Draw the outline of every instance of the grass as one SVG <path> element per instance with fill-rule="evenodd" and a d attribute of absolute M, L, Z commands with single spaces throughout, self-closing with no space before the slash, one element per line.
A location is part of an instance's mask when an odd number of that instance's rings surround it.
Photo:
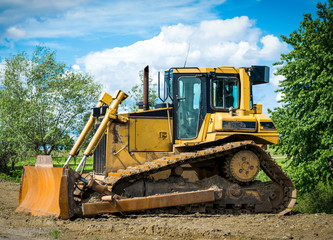
<path fill-rule="evenodd" d="M 18 183 L 21 181 L 21 177 L 23 172 L 23 166 L 34 166 L 36 161 L 36 157 L 27 157 L 25 160 L 17 162 L 15 166 L 14 170 L 10 176 L 3 173 L 0 173 L 0 178 Z M 53 156 L 53 161 L 54 167 L 61 168 L 62 168 L 67 159 L 68 156 L 65 155 L 65 152 L 61 157 L 57 156 Z M 93 171 L 93 157 L 88 157 L 85 166 L 84 173 L 88 173 Z M 71 169 L 75 170 L 81 158 L 77 157 L 79 158 L 73 159 L 72 159 L 69 165 Z"/>
<path fill-rule="evenodd" d="M 84 170 L 84 173 L 88 173 L 93 171 L 93 157 L 88 157 L 90 158 L 87 158 Z M 58 158 L 54 158 L 53 163 L 54 163 L 54 167 L 63 167 L 63 166 L 67 159 L 67 155 L 66 157 Z M 70 163 L 69 164 L 70 168 L 74 170 L 77 166 L 81 159 L 82 158 L 75 158 L 77 159 L 72 159 Z"/>
<path fill-rule="evenodd" d="M 51 235 L 55 238 L 53 239 L 58 239 L 61 232 L 58 230 L 54 230 L 50 232 L 49 235 Z"/>
<path fill-rule="evenodd" d="M 274 158 L 277 163 L 281 166 L 283 171 L 286 171 L 286 165 L 284 164 L 285 156 L 281 154 L 275 154 L 275 150 L 270 147 L 267 148 L 269 149 L 265 150 L 270 153 L 272 157 L 273 158 Z M 269 177 L 265 174 L 263 170 L 260 169 L 259 173 L 258 174 L 255 179 L 263 182 L 271 181 Z"/>

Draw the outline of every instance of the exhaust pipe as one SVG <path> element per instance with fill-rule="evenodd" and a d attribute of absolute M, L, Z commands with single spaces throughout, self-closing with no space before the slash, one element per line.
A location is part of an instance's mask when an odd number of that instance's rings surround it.
<path fill-rule="evenodd" d="M 148 65 L 144 68 L 143 85 L 143 109 L 144 111 L 149 110 L 149 67 Z"/>

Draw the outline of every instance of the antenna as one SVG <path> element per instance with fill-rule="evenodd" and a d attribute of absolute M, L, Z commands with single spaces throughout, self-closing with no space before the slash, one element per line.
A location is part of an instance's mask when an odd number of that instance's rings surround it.
<path fill-rule="evenodd" d="M 185 69 L 186 65 L 186 64 L 189 52 L 190 48 L 190 42 L 188 48 L 188 49 L 185 61 L 184 66 Z"/>

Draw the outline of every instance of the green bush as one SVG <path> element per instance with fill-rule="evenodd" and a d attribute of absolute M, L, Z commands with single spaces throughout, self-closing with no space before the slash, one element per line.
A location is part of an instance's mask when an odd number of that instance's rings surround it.
<path fill-rule="evenodd" d="M 272 180 L 265 174 L 265 173 L 261 168 L 258 174 L 255 179 L 256 180 L 263 182 L 267 182 Z"/>
<path fill-rule="evenodd" d="M 4 173 L 0 173 L 0 178 L 3 179 L 7 180 L 8 181 L 12 181 L 16 183 L 20 183 L 22 174 L 22 170 L 15 170 L 12 174 L 12 176 L 8 175 Z"/>
<path fill-rule="evenodd" d="M 295 210 L 304 213 L 324 213 L 333 214 L 333 185 L 326 185 L 321 182 L 313 189 L 313 190 L 300 196 L 299 195 L 298 206 L 297 204 Z"/>

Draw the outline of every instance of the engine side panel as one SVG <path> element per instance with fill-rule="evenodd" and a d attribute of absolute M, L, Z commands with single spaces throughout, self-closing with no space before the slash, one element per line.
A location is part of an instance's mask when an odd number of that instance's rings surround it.
<path fill-rule="evenodd" d="M 140 165 L 146 162 L 171 154 L 172 147 L 170 137 L 169 125 L 168 121 L 170 120 L 171 132 L 172 130 L 172 122 L 171 117 L 168 119 L 165 108 L 159 111 L 157 110 L 146 112 L 131 114 L 122 114 L 121 116 L 126 118 L 127 122 L 112 122 L 109 126 L 106 133 L 107 134 L 106 147 L 106 173 L 115 172 L 120 169 L 125 169 L 130 166 Z"/>

